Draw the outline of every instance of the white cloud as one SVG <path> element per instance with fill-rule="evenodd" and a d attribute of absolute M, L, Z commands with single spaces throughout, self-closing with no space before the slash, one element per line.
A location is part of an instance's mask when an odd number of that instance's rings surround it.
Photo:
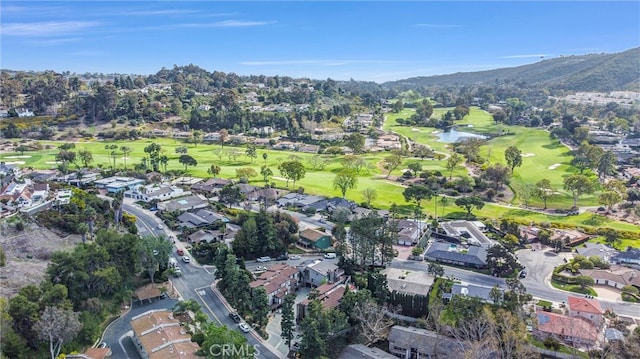
<path fill-rule="evenodd" d="M 52 21 L 48 22 L 20 23 L 6 23 L 1 25 L 1 34 L 5 36 L 31 36 L 35 37 L 40 36 L 56 36 L 73 33 L 85 30 L 89 28 L 98 26 L 102 23 L 94 21 Z"/>
<path fill-rule="evenodd" d="M 27 42 L 34 45 L 43 46 L 52 46 L 64 44 L 69 43 L 77 42 L 82 40 L 82 38 L 78 37 L 73 37 L 69 38 L 59 38 L 45 39 L 29 41 Z"/>
<path fill-rule="evenodd" d="M 183 9 L 164 9 L 162 10 L 151 10 L 143 11 L 145 10 L 138 11 L 134 11 L 118 13 L 122 15 L 139 16 L 145 16 L 168 15 L 174 15 L 193 14 L 199 12 L 195 10 Z"/>

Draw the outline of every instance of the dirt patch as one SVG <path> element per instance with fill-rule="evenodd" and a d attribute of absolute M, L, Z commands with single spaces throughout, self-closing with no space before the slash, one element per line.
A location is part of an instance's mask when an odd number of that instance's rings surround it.
<path fill-rule="evenodd" d="M 30 284 L 37 285 L 43 280 L 47 266 L 54 252 L 71 248 L 81 241 L 81 237 L 77 235 L 70 235 L 64 238 L 45 228 L 42 228 L 35 224 L 25 224 L 24 231 L 16 231 L 15 226 L 4 221 L 0 226 L 0 243 L 6 255 L 6 266 L 0 269 L 0 288 L 2 288 L 2 295 L 6 297 L 12 297 L 23 287 Z"/>

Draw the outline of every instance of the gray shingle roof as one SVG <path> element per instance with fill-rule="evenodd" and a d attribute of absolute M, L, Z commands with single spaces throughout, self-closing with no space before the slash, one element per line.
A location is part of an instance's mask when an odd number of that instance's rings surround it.
<path fill-rule="evenodd" d="M 434 242 L 428 249 L 424 257 L 430 257 L 439 260 L 461 262 L 473 265 L 486 265 L 487 256 L 487 252 L 484 248 L 476 246 L 470 246 L 466 253 L 452 250 L 452 244 L 445 242 Z"/>

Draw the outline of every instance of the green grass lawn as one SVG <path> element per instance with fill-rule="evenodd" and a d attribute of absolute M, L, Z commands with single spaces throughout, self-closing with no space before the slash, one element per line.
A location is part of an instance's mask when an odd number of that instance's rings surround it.
<path fill-rule="evenodd" d="M 333 179 L 341 167 L 342 156 L 335 156 L 324 170 L 313 170 L 307 161 L 315 155 L 295 152 L 261 149 L 257 151 L 258 157 L 252 162 L 244 155 L 239 156 L 237 162 L 232 162 L 226 156 L 220 160 L 212 152 L 221 147 L 216 144 L 200 144 L 196 146 L 188 144 L 188 153 L 199 161 L 197 166 L 188 168 L 189 175 L 200 177 L 209 177 L 206 170 L 214 163 L 221 167 L 220 177 L 233 178 L 237 168 L 250 167 L 259 172 L 265 162 L 262 158 L 263 153 L 268 153 L 267 164 L 275 174 L 271 181 L 280 186 L 285 186 L 285 180 L 281 180 L 277 165 L 293 154 L 301 158 L 307 168 L 306 176 L 295 184 L 295 188 L 302 187 L 306 192 L 328 196 L 341 196 L 340 191 L 333 188 Z M 576 216 L 565 217 L 548 215 L 529 211 L 515 206 L 510 208 L 491 203 L 487 203 L 482 210 L 472 212 L 480 218 L 525 218 L 531 222 L 540 223 L 544 222 L 570 224 L 579 227 L 608 227 L 621 230 L 639 232 L 637 226 L 623 222 L 612 221 L 602 216 L 586 213 Z M 375 188 L 378 196 L 373 205 L 378 208 L 388 209 L 393 202 L 410 212 L 402 195 L 404 188 L 400 183 L 385 180 L 386 172 L 379 163 L 389 154 L 384 152 L 364 155 L 364 159 L 373 167 L 368 171 L 363 169 L 359 177 L 357 188 L 347 192 L 346 197 L 359 203 L 364 200 L 359 191 L 366 188 Z M 534 169 L 530 175 L 525 175 L 525 168 L 517 168 L 514 185 L 524 182 L 524 178 L 538 178 L 540 171 L 554 161 L 554 153 L 565 153 L 565 148 L 553 144 L 543 131 L 519 128 L 522 132 L 520 136 L 525 136 L 524 131 L 532 131 L 534 138 L 541 143 L 545 142 L 554 148 L 542 149 L 531 146 L 526 141 L 522 142 L 527 151 L 536 152 L 536 156 L 525 158 L 525 167 Z M 147 139 L 134 141 L 112 141 L 107 143 L 129 146 L 132 150 L 127 161 L 128 169 L 140 162 L 145 155 L 144 148 L 153 142 L 161 145 L 169 159 L 168 169 L 181 170 L 185 168 L 178 162 L 179 154 L 174 153 L 176 148 L 186 144 L 172 139 Z M 15 158 L 21 153 L 7 153 L 0 156 L 0 160 L 9 162 L 23 161 L 24 165 L 39 169 L 55 168 L 55 156 L 58 147 L 62 142 L 48 141 L 40 141 L 45 149 L 35 152 L 28 151 L 24 153 L 25 158 Z M 86 148 L 92 151 L 94 159 L 93 165 L 103 168 L 110 168 L 111 159 L 105 147 L 106 142 L 96 141 L 76 142 L 76 150 Z M 439 170 L 446 174 L 444 167 L 445 161 L 409 158 L 393 172 L 392 176 L 400 176 L 410 161 L 421 161 L 424 170 Z M 479 110 L 472 110 L 473 123 L 476 128 L 491 127 L 484 112 Z M 450 200 L 444 209 L 444 215 L 451 217 L 464 218 L 466 214 Z M 423 210 L 429 215 L 434 216 L 436 206 L 433 200 L 423 202 Z M 503 147 L 518 139 L 517 135 L 509 138 L 499 138 L 495 140 Z M 224 146 L 226 150 L 234 150 L 244 154 L 245 147 Z M 263 185 L 262 177 L 258 176 L 252 179 L 252 185 Z M 561 167 L 555 174 L 554 181 L 561 181 L 563 171 Z M 118 155 L 117 168 L 124 168 L 124 159 Z M 465 170 L 460 165 L 453 175 L 465 175 Z M 437 217 L 443 216 L 443 208 L 437 203 Z M 411 110 L 405 110 L 397 116 L 406 116 Z M 410 127 L 398 127 L 399 130 L 412 131 Z M 586 198 L 579 201 L 581 205 L 588 204 Z M 434 143 L 433 135 L 429 133 L 430 144 Z M 391 126 L 392 121 L 387 121 L 386 126 Z M 493 151 L 498 152 L 496 144 Z M 290 181 L 289 188 L 294 188 Z"/>
<path fill-rule="evenodd" d="M 527 184 L 533 185 L 542 179 L 549 179 L 558 194 L 547 203 L 550 208 L 569 208 L 573 206 L 573 200 L 569 193 L 562 188 L 564 178 L 577 172 L 570 164 L 572 156 L 569 149 L 550 137 L 548 131 L 518 126 L 496 125 L 489 113 L 476 107 L 472 107 L 469 114 L 462 120 L 455 123 L 460 127 L 465 127 L 458 130 L 481 134 L 510 132 L 515 134 L 495 138 L 489 141 L 488 145 L 483 146 L 480 153 L 484 158 L 488 158 L 489 163 L 499 163 L 506 164 L 504 153 L 509 146 L 516 146 L 523 154 L 523 165 L 515 169 L 510 185 L 516 192 L 516 196 L 511 204 L 518 205 L 523 201 L 517 198 L 517 191 Z M 434 128 L 401 126 L 397 124 L 397 118 L 409 118 L 415 111 L 411 109 L 404 109 L 398 114 L 389 114 L 385 123 L 385 129 L 393 131 L 408 137 L 415 142 L 427 145 L 439 151 L 450 152 L 449 144 L 438 142 L 434 132 L 441 131 Z M 578 204 L 582 206 L 593 206 L 598 204 L 597 193 L 580 197 Z M 433 117 L 438 117 L 449 109 L 434 109 Z M 530 205 L 542 207 L 542 203 L 534 199 L 530 201 Z"/>
<path fill-rule="evenodd" d="M 598 296 L 596 291 L 589 287 L 584 288 L 583 290 L 579 285 L 571 284 L 567 284 L 552 280 L 551 283 L 553 287 L 564 290 L 577 293 L 584 294 L 592 295 L 592 296 L 596 297 Z"/>

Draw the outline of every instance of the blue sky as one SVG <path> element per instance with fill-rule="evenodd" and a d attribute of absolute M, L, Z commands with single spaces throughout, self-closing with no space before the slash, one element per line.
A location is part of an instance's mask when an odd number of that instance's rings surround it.
<path fill-rule="evenodd" d="M 380 82 L 406 78 L 517 66 L 563 55 L 617 52 L 640 46 L 640 1 L 612 2 L 524 2 L 520 1 L 502 2 L 389 2 L 383 1 L 299 2 L 141 1 L 74 1 L 62 2 L 4 1 L 0 3 L 1 68 L 17 70 L 53 70 L 57 71 L 149 74 L 178 65 L 194 64 L 211 71 L 235 72 L 240 75 L 258 74 L 345 80 L 352 79 Z"/>

